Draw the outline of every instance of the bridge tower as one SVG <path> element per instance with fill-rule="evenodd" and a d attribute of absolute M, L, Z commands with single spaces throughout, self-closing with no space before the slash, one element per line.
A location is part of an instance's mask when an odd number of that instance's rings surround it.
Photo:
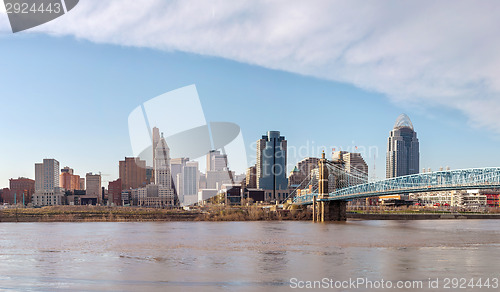
<path fill-rule="evenodd" d="M 329 173 L 327 164 L 328 162 L 325 157 L 325 153 L 323 152 L 318 164 L 319 168 L 319 177 L 318 198 L 314 197 L 313 200 L 313 222 L 338 221 L 346 221 L 346 209 L 347 201 L 333 201 L 329 200 L 329 194 L 328 183 Z"/>

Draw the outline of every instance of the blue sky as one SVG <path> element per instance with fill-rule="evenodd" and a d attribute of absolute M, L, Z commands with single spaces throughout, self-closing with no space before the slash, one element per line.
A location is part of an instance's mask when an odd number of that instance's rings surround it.
<path fill-rule="evenodd" d="M 238 42 L 228 51 L 217 49 L 212 39 L 202 50 L 190 43 L 169 46 L 170 38 L 164 44 L 133 38 L 142 35 L 155 38 L 146 30 L 133 35 L 129 44 L 121 40 L 128 34 L 119 25 L 112 30 L 105 28 L 102 35 L 92 35 L 89 28 L 71 31 L 73 22 L 82 21 L 81 15 L 93 10 L 81 4 L 82 9 L 75 8 L 75 18 L 69 14 L 32 32 L 13 34 L 0 28 L 0 98 L 2 102 L 0 113 L 2 118 L 0 151 L 0 187 L 8 186 L 8 179 L 23 176 L 34 178 L 34 163 L 46 158 L 57 158 L 62 166 L 70 166 L 80 175 L 90 172 L 109 174 L 102 180 L 112 180 L 118 178 L 118 161 L 132 154 L 128 132 L 127 118 L 132 110 L 149 99 L 169 91 L 192 84 L 196 84 L 207 121 L 223 121 L 236 123 L 241 127 L 249 159 L 254 155 L 250 145 L 268 130 L 279 130 L 286 136 L 289 146 L 300 148 L 309 145 L 309 153 L 318 146 L 336 146 L 346 150 L 355 146 L 378 147 L 378 158 L 365 157 L 371 172 L 375 161 L 377 178 L 385 176 L 385 154 L 387 137 L 398 115 L 404 112 L 410 116 L 420 139 L 421 167 L 436 169 L 447 166 L 455 169 L 473 167 L 498 166 L 498 135 L 496 116 L 496 89 L 494 76 L 482 77 L 483 85 L 476 87 L 477 80 L 437 79 L 429 83 L 427 79 L 440 72 L 433 68 L 423 68 L 420 73 L 392 79 L 378 78 L 388 72 L 406 69 L 405 64 L 387 68 L 386 57 L 381 58 L 375 70 L 371 67 L 332 63 L 327 57 L 328 66 L 317 65 L 317 60 L 308 61 L 301 54 L 315 55 L 319 50 L 297 49 L 293 59 L 285 54 L 259 58 L 257 46 L 247 48 Z M 482 52 L 469 51 L 446 61 L 450 68 L 462 68 L 464 59 Z M 269 39 L 267 49 L 272 52 L 283 44 Z M 250 41 L 241 36 L 221 39 L 221 43 L 231 44 L 231 40 Z M 493 111 L 471 112 L 476 102 L 478 107 Z M 331 77 L 337 67 L 343 77 Z M 289 157 L 292 164 L 301 157 Z M 223 9 L 222 13 L 235 13 L 230 9 Z M 149 1 L 153 9 L 157 2 Z M 485 94 L 478 98 L 477 92 Z"/>

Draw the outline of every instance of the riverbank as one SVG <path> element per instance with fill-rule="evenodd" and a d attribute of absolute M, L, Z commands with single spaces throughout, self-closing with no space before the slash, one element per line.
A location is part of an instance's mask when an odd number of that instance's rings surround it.
<path fill-rule="evenodd" d="M 130 222 L 153 221 L 263 221 L 288 220 L 309 221 L 313 219 L 311 210 L 296 209 L 292 210 L 278 210 L 256 206 L 238 207 L 214 206 L 190 210 L 176 209 L 166 209 L 134 207 L 74 206 L 55 206 L 39 208 L 8 208 L 0 210 L 0 222 Z M 352 220 L 428 220 L 451 219 L 500 219 L 500 213 L 477 213 L 425 212 L 417 213 L 410 210 L 405 211 L 381 212 L 356 211 L 347 213 L 347 219 Z"/>
<path fill-rule="evenodd" d="M 121 222 L 134 221 L 138 222 L 145 221 L 259 221 L 282 220 L 311 220 L 312 216 L 309 211 L 293 210 L 283 210 L 273 211 L 256 206 L 244 207 L 233 207 L 215 206 L 208 208 L 204 208 L 191 210 L 132 207 L 112 207 L 90 206 L 52 206 L 54 207 L 32 208 L 9 208 L 0 210 L 0 222 Z"/>
<path fill-rule="evenodd" d="M 347 219 L 374 220 L 428 220 L 451 219 L 500 219 L 500 214 L 491 214 L 485 213 L 481 214 L 473 213 L 355 213 L 347 212 Z"/>

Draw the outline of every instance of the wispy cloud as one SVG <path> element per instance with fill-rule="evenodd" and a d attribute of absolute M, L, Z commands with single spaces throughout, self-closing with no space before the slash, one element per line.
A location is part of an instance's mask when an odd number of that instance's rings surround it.
<path fill-rule="evenodd" d="M 500 134 L 500 29 L 500 1 L 293 1 L 204 1 L 184 0 L 174 1 L 152 0 L 84 0 L 66 16 L 32 30 L 57 35 L 70 35 L 95 42 L 154 48 L 162 50 L 176 50 L 226 58 L 252 64 L 353 84 L 359 87 L 385 94 L 395 102 L 425 106 L 445 106 L 463 112 L 474 126 L 486 127 Z"/>

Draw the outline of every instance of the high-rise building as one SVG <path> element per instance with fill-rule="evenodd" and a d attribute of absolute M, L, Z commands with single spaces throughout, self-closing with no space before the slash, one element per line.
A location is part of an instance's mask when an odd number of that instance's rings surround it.
<path fill-rule="evenodd" d="M 308 177 L 312 170 L 318 168 L 319 158 L 313 157 L 307 157 L 298 162 L 296 167 L 292 171 L 290 174 L 289 179 L 289 185 L 290 189 L 293 189 L 299 187 L 302 182 Z"/>
<path fill-rule="evenodd" d="M 156 148 L 158 144 L 160 141 L 160 133 L 158 128 L 157 127 L 153 127 L 152 132 L 152 145 L 153 163 L 153 168 L 152 177 L 150 180 L 151 183 L 156 181 L 154 176 L 155 176 L 154 170 L 156 169 Z"/>
<path fill-rule="evenodd" d="M 194 161 L 188 161 L 183 168 L 182 172 L 177 175 L 177 185 L 181 187 L 177 190 L 179 195 L 179 201 L 183 204 L 189 204 L 193 199 L 195 203 L 197 201 L 199 186 L 199 177 L 198 162 Z"/>
<path fill-rule="evenodd" d="M 368 166 L 363 158 L 360 153 L 355 153 L 344 151 L 338 151 L 333 153 L 332 158 L 332 162 L 336 163 L 343 168 L 344 171 L 350 175 L 346 176 L 344 182 L 342 182 L 343 186 L 351 186 L 368 182 Z"/>
<path fill-rule="evenodd" d="M 35 163 L 35 192 L 32 197 L 32 202 L 35 206 L 58 205 L 62 204 L 62 200 L 64 193 L 60 187 L 59 164 L 58 160 L 52 159 L 44 159 L 42 163 Z"/>
<path fill-rule="evenodd" d="M 172 187 L 172 180 L 170 168 L 170 150 L 162 134 L 161 138 L 156 146 L 155 157 L 155 167 L 154 171 L 155 183 L 157 185 L 161 185 L 169 189 L 173 188 Z"/>
<path fill-rule="evenodd" d="M 139 158 L 131 157 L 126 157 L 125 160 L 119 162 L 119 177 L 122 183 L 122 190 L 133 189 L 145 186 L 147 184 L 146 169 L 146 161 Z"/>
<path fill-rule="evenodd" d="M 35 164 L 35 190 L 52 190 L 55 188 L 59 187 L 60 183 L 59 170 L 59 162 L 54 159 L 44 159 L 43 163 L 39 163 Z"/>
<path fill-rule="evenodd" d="M 245 186 L 247 188 L 255 188 L 257 187 L 256 176 L 256 167 L 255 165 L 250 167 L 246 169 Z"/>
<path fill-rule="evenodd" d="M 177 181 L 178 176 L 182 173 L 184 167 L 189 160 L 189 158 L 171 158 L 170 161 L 172 181 L 173 181 L 173 186 L 175 194 L 180 195 L 180 192 L 181 186 Z"/>
<path fill-rule="evenodd" d="M 97 202 L 99 205 L 102 201 L 102 191 L 101 180 L 101 176 L 102 175 L 98 174 L 87 173 L 86 176 L 86 196 L 89 197 L 93 197 L 97 198 Z"/>
<path fill-rule="evenodd" d="M 27 204 L 31 202 L 32 196 L 35 191 L 35 181 L 31 179 L 25 178 L 19 178 L 17 179 L 10 179 L 9 181 L 10 195 L 4 197 L 4 203 L 15 204 L 23 203 Z"/>
<path fill-rule="evenodd" d="M 206 170 L 209 171 L 222 171 L 227 169 L 228 168 L 227 163 L 227 155 L 225 154 L 221 154 L 220 150 L 212 150 L 207 154 L 206 159 Z"/>
<path fill-rule="evenodd" d="M 347 172 L 355 172 L 359 174 L 365 174 L 368 178 L 368 166 L 363 158 L 360 153 L 356 153 L 344 151 L 338 151 L 333 153 L 332 157 L 332 161 L 342 161 L 344 165 L 344 170 Z"/>
<path fill-rule="evenodd" d="M 262 136 L 262 139 L 257 140 L 257 153 L 256 176 L 257 188 L 265 190 L 266 201 L 282 201 L 288 196 L 288 180 L 286 176 L 287 154 L 287 142 L 284 136 L 280 136 L 280 131 L 269 131 L 267 135 Z"/>
<path fill-rule="evenodd" d="M 60 187 L 63 188 L 68 191 L 81 190 L 80 185 L 80 176 L 78 175 L 74 175 L 74 170 L 66 166 L 65 168 L 61 169 L 60 180 Z"/>
<path fill-rule="evenodd" d="M 413 125 L 409 117 L 405 114 L 401 114 L 397 119 L 393 129 L 390 133 L 388 140 L 386 163 L 386 177 L 389 178 L 414 174 L 419 173 L 419 143 L 416 132 L 414 130 Z"/>

